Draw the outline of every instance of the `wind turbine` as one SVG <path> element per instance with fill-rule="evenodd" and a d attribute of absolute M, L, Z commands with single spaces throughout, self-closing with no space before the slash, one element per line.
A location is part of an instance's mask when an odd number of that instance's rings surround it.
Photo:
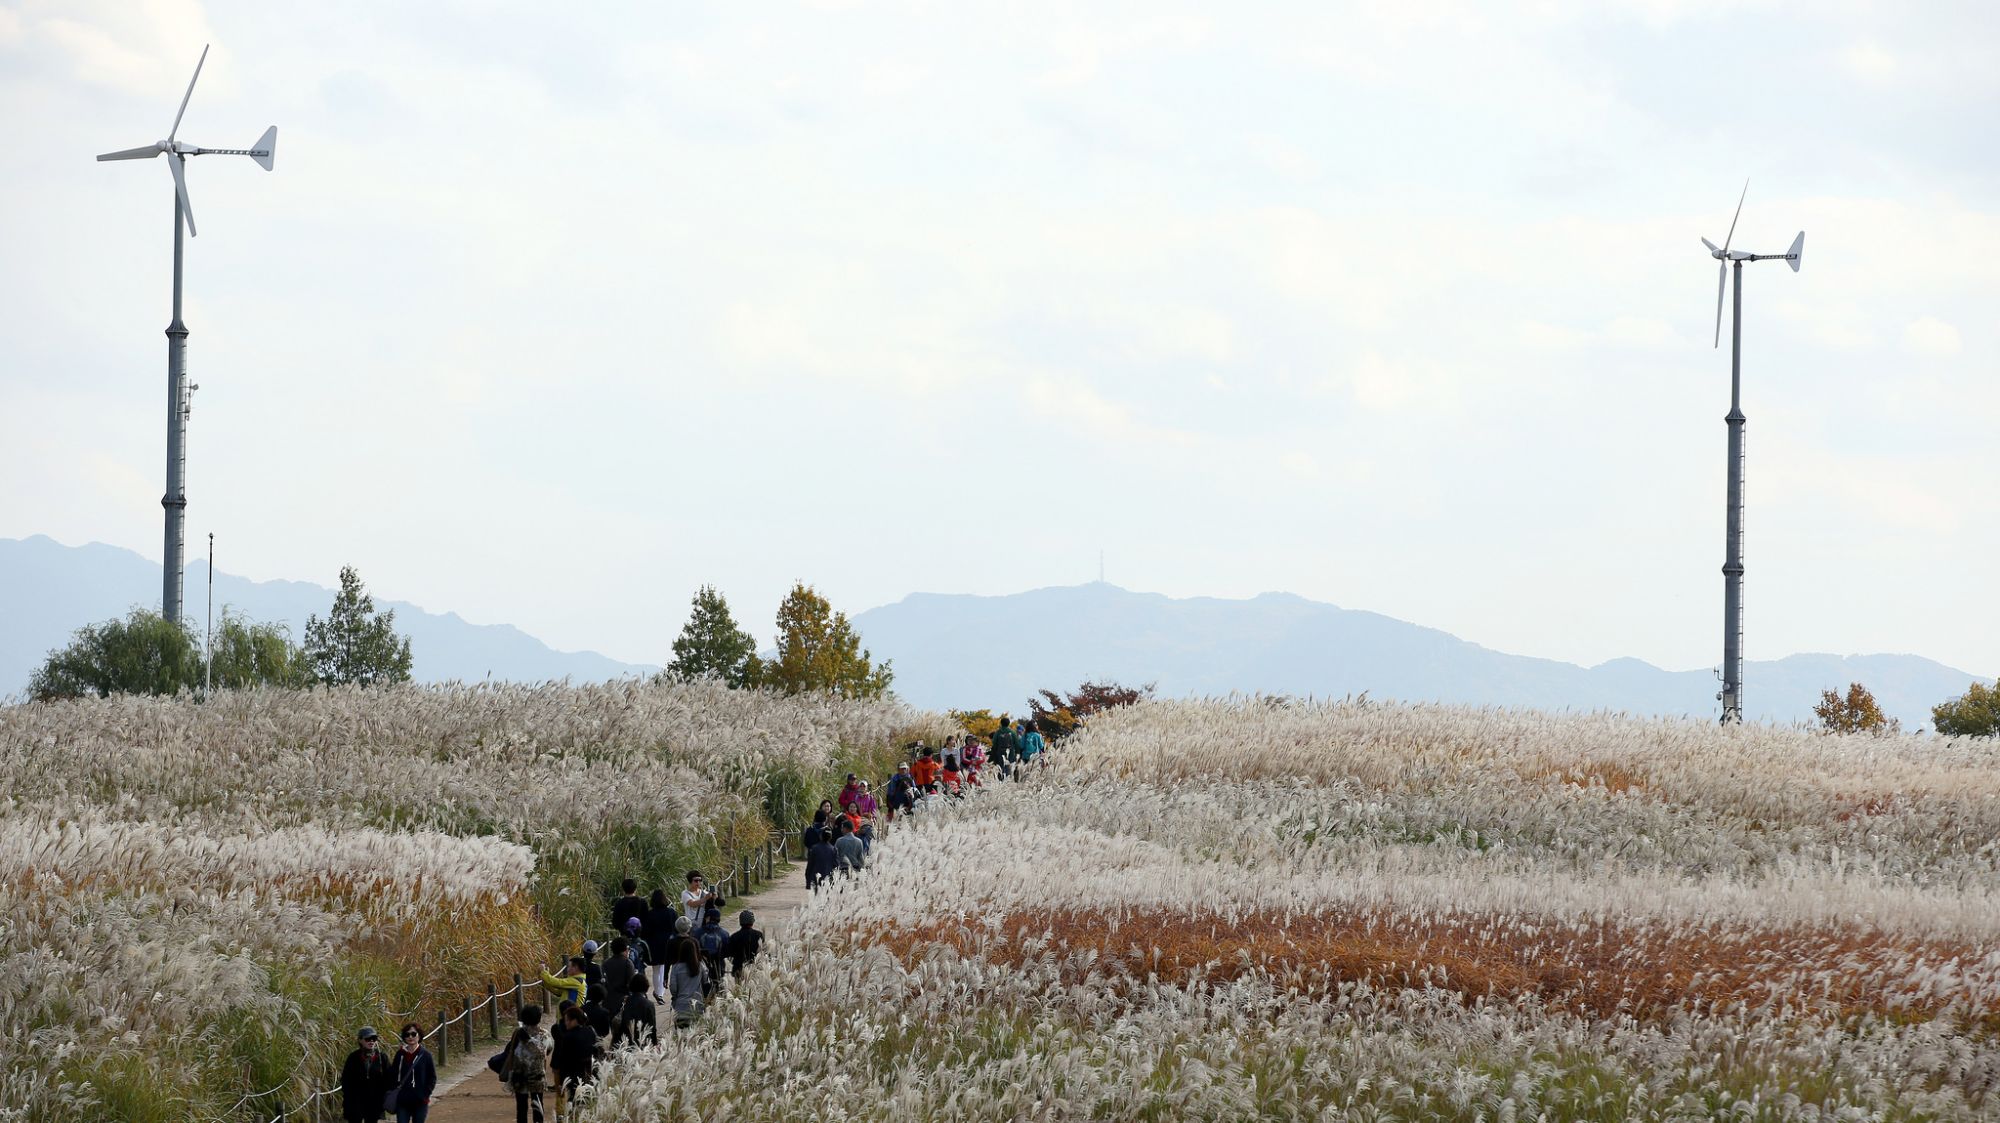
<path fill-rule="evenodd" d="M 209 149 L 177 141 L 178 129 L 208 52 L 206 45 L 167 138 L 151 145 L 97 155 L 98 162 L 145 159 L 166 155 L 174 184 L 174 243 L 171 323 L 166 330 L 168 347 L 167 488 L 161 501 L 165 514 L 162 616 L 177 624 L 181 617 L 184 556 L 186 429 L 191 406 L 191 389 L 186 378 L 186 340 L 188 331 L 182 319 L 183 225 L 189 238 L 197 234 L 186 187 L 185 164 L 189 157 L 207 154 L 249 156 L 268 172 L 273 168 L 277 127 L 269 127 L 250 150 Z"/>
<path fill-rule="evenodd" d="M 1746 261 L 1785 260 L 1796 273 L 1801 267 L 1804 234 L 1801 230 L 1786 253 L 1776 255 L 1751 253 L 1731 249 L 1734 231 L 1747 190 L 1747 179 L 1723 246 L 1719 248 L 1704 237 L 1702 242 L 1720 263 L 1715 347 L 1719 347 L 1723 301 L 1733 265 L 1735 282 L 1732 329 L 1731 409 L 1725 419 L 1728 430 L 1728 468 L 1725 563 L 1723 688 L 1720 695 L 1723 725 L 1742 722 L 1743 576 L 1742 536 L 1744 445 L 1745 416 L 1740 407 L 1740 385 L 1742 306 L 1742 267 Z"/>

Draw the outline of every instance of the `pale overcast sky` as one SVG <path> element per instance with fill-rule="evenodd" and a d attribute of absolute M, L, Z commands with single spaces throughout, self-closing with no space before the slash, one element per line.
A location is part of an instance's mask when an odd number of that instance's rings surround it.
<path fill-rule="evenodd" d="M 2000 319 L 2000 7 L 1979 4 L 1604 2 L 1325 4 L 281 4 L 0 0 L 0 482 L 0 536 L 110 542 L 159 557 L 172 188 L 165 162 L 93 163 L 93 155 L 162 138 L 203 42 L 215 44 L 181 133 L 196 145 L 246 148 L 268 124 L 281 128 L 275 175 L 233 156 L 192 160 L 188 315 L 194 381 L 188 545 L 215 531 L 224 572 L 329 583 L 352 562 L 376 593 L 636 661 L 663 661 L 697 583 L 718 583 L 760 640 L 795 577 L 855 612 L 919 591 L 1003 593 L 1094 578 L 1178 596 L 1286 591 L 1440 627 L 1491 647 L 1589 664 L 1626 654 L 1678 669 L 1719 663 L 1728 348 L 1712 350 L 1715 271 L 1698 238 L 1721 239 L 1748 176 L 1738 247 L 1779 254 L 1805 228 L 1805 269 L 1746 268 L 1748 655 L 1914 651 L 1986 676 L 2000 671 Z M 966 636 L 969 643 L 1063 643 L 1063 637 Z"/>

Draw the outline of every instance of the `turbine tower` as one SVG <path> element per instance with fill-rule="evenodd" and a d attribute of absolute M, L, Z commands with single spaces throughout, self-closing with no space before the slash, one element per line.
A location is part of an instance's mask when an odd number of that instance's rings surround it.
<path fill-rule="evenodd" d="M 183 225 L 189 238 L 196 233 L 186 188 L 185 163 L 188 157 L 206 154 L 249 156 L 268 172 L 273 168 L 277 127 L 269 127 L 250 150 L 207 149 L 177 141 L 178 128 L 208 52 L 206 45 L 167 138 L 151 145 L 97 155 L 97 161 L 149 159 L 166 154 L 174 186 L 172 317 L 166 332 L 168 339 L 167 487 L 161 502 L 165 512 L 162 616 L 175 624 L 181 619 L 184 552 L 186 429 L 191 406 L 191 388 L 187 381 L 186 356 L 187 329 L 182 319 Z"/>
<path fill-rule="evenodd" d="M 1704 238 L 1700 239 L 1719 263 L 1716 345 L 1718 348 L 1723 304 L 1733 266 L 1735 281 L 1732 326 L 1731 408 L 1725 419 L 1728 430 L 1728 467 L 1725 562 L 1723 687 L 1719 697 L 1722 704 L 1722 724 L 1736 724 L 1742 721 L 1743 601 L 1743 485 L 1745 416 L 1741 408 L 1741 385 L 1742 267 L 1746 261 L 1785 260 L 1796 273 L 1801 267 L 1804 234 L 1801 230 L 1786 254 L 1760 255 L 1731 249 L 1734 231 L 1747 190 L 1747 180 L 1722 248 Z"/>

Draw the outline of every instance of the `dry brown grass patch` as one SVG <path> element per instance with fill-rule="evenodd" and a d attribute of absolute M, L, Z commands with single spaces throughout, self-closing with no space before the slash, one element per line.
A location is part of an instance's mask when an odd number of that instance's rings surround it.
<path fill-rule="evenodd" d="M 1067 970 L 1079 979 L 1091 970 L 1181 983 L 1193 978 L 1232 979 L 1254 971 L 1310 992 L 1324 992 L 1349 979 L 1390 986 L 1439 985 L 1470 997 L 1537 998 L 1551 1006 L 1601 1016 L 1623 1013 L 1650 1019 L 1697 1007 L 1883 1016 L 1900 1020 L 1930 1018 L 1953 1006 L 1953 998 L 1928 992 L 1915 981 L 1929 968 L 1976 961 L 1983 952 L 1969 944 L 1920 940 L 1845 929 L 1686 927 L 1605 922 L 1535 924 L 1500 916 L 1419 917 L 1382 910 L 1352 910 L 1289 918 L 1272 912 L 1232 926 L 1211 917 L 1160 911 L 1124 915 L 1087 911 L 1007 916 L 997 930 L 934 922 L 870 939 L 909 956 L 940 943 L 1013 965 L 1051 949 L 1067 956 Z M 1991 1004 L 1959 1013 L 1990 1028 L 2000 1028 L 2000 1009 Z M 1097 951 L 1095 965 L 1073 953 Z"/>

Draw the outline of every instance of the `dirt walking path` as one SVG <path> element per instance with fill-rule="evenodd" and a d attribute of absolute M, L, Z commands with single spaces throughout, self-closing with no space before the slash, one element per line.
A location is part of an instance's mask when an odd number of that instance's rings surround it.
<path fill-rule="evenodd" d="M 514 1123 L 515 1099 L 485 1065 L 486 1057 L 499 1046 L 489 1045 L 474 1049 L 469 1056 L 454 1056 L 443 1073 L 428 1117 L 429 1123 Z M 728 912 L 733 931 L 733 916 L 746 907 L 756 914 L 758 927 L 772 941 L 790 938 L 793 919 L 810 895 L 805 887 L 803 863 L 795 863 L 785 877 L 753 896 L 730 901 Z M 545 1097 L 549 1120 L 553 1118 L 554 1096 Z M 663 1021 L 671 1026 L 670 1014 Z"/>

